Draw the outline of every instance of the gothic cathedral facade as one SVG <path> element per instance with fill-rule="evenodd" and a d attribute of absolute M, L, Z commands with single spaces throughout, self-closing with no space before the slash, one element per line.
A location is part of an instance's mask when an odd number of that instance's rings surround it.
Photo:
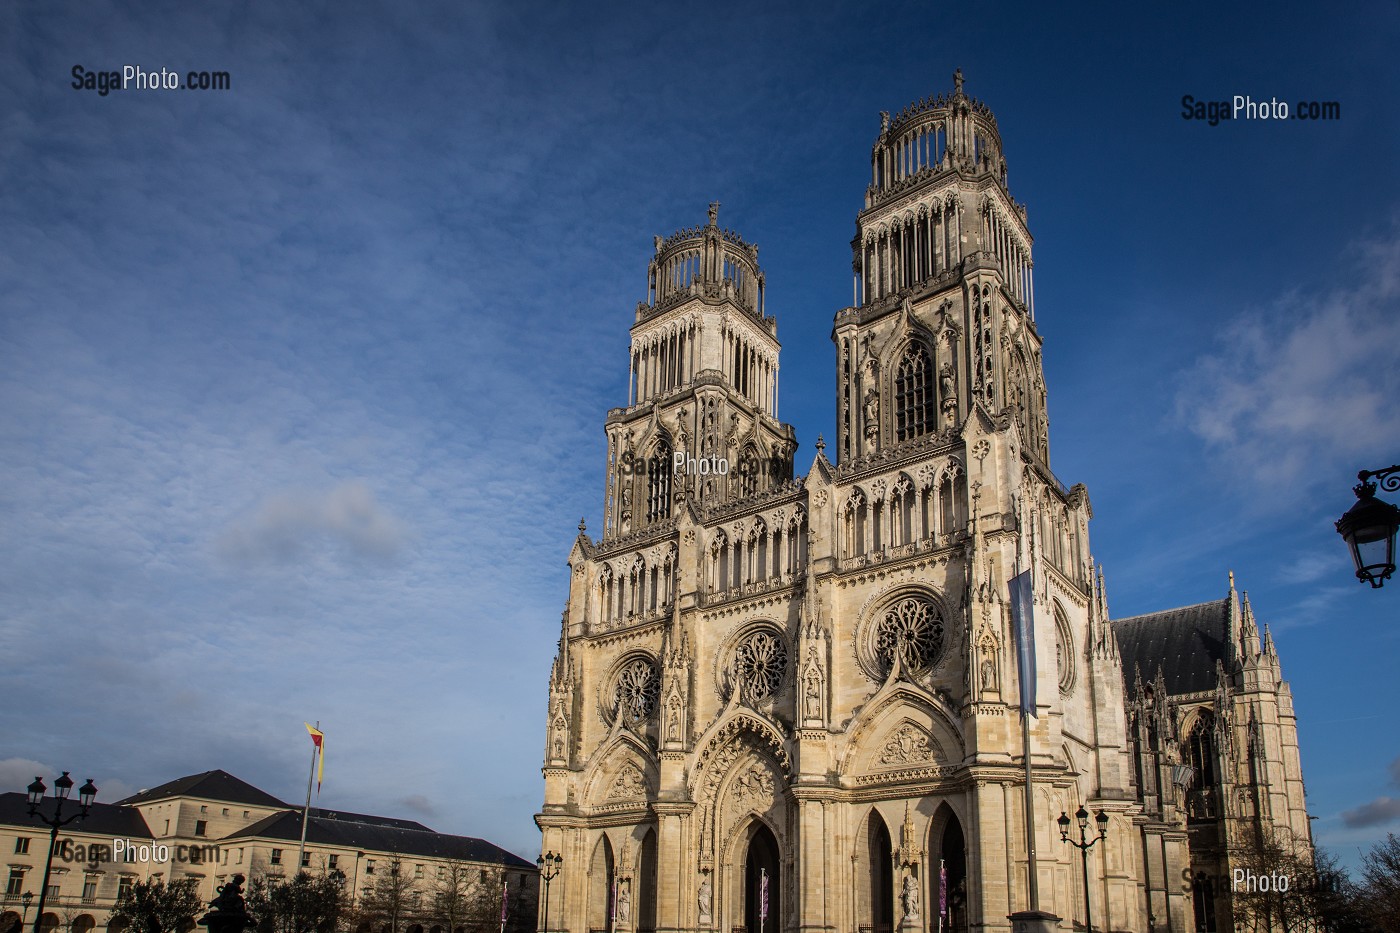
<path fill-rule="evenodd" d="M 1083 923 L 1081 859 L 1060 841 L 1056 818 L 1081 806 L 1107 815 L 1107 833 L 1088 861 L 1093 922 L 1105 930 L 1231 929 L 1221 879 L 1229 864 L 1227 815 L 1269 816 L 1307 834 L 1291 704 L 1270 642 L 1264 646 L 1232 584 L 1226 601 L 1116 624 L 1109 618 L 1102 574 L 1090 561 L 1088 491 L 1059 483 L 1052 471 L 1026 209 L 1010 197 L 1000 136 L 991 111 L 964 93 L 960 74 L 953 91 L 883 117 L 853 244 L 854 304 L 835 314 L 836 430 L 832 457 L 820 437 L 807 475 L 794 475 L 795 431 L 778 419 L 779 344 L 755 247 L 716 221 L 658 239 L 632 327 L 628 405 L 608 411 L 604 529 L 596 541 L 581 527 L 569 556 L 571 583 L 549 689 L 541 847 L 564 857 L 540 920 L 569 933 L 1011 930 L 1010 914 L 1030 907 L 1023 722 L 1029 722 L 1034 847 L 1040 910 Z M 1009 583 L 1024 570 L 1033 582 L 1034 718 L 1025 719 Z M 1159 663 L 1174 637 L 1189 642 L 1173 666 Z M 1254 780 L 1255 796 L 1245 802 L 1235 782 Z M 1201 619 L 1219 627 L 1221 639 L 1200 636 Z"/>

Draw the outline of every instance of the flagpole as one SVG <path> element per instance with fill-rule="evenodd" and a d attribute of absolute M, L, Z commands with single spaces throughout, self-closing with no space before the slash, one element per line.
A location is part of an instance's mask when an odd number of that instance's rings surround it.
<path fill-rule="evenodd" d="M 317 755 L 319 751 L 319 745 L 313 742 L 313 750 L 306 797 L 301 828 L 297 866 L 297 871 L 301 872 L 304 858 L 307 828 L 313 783 L 315 778 Z M 319 719 L 315 725 L 319 731 Z"/>
<path fill-rule="evenodd" d="M 1039 911 L 1037 854 L 1035 840 L 1034 801 L 1031 752 L 1030 713 L 1022 703 L 1024 786 L 1024 816 L 1026 831 L 1028 862 L 1028 895 L 1030 912 Z M 1022 620 L 1022 638 L 1027 637 L 1026 629 L 1032 624 L 1033 615 Z M 1016 560 L 1017 577 L 1020 575 L 1020 536 L 1018 536 Z M 1029 615 L 1031 611 L 1028 606 L 1022 606 L 1023 612 Z M 1031 600 L 1034 601 L 1034 584 L 1032 579 Z M 1019 676 L 1025 677 L 1024 664 Z"/>

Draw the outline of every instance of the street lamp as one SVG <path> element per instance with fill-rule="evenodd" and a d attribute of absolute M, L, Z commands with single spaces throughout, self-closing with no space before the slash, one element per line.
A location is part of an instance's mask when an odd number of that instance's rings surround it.
<path fill-rule="evenodd" d="M 65 770 L 54 783 L 55 808 L 52 818 L 39 812 L 47 789 L 40 776 L 27 787 L 29 815 L 51 827 L 51 838 L 48 850 L 42 887 L 39 893 L 39 901 L 33 933 L 40 933 L 46 898 L 48 893 L 53 856 L 59 829 L 63 826 L 86 817 L 98 790 L 90 778 L 79 789 L 80 810 L 66 818 L 62 816 L 63 805 L 69 796 L 74 783 Z"/>
<path fill-rule="evenodd" d="M 544 923 L 543 927 L 544 933 L 549 933 L 549 891 L 550 883 L 558 874 L 563 860 L 561 855 L 550 851 L 537 858 L 536 863 L 540 870 L 540 876 L 544 883 Z"/>
<path fill-rule="evenodd" d="M 27 913 L 32 901 L 33 893 L 26 891 L 21 895 L 21 899 L 23 908 L 23 914 L 21 924 L 21 931 L 27 920 Z"/>
<path fill-rule="evenodd" d="M 1358 580 L 1370 583 L 1373 588 L 1380 588 L 1396 569 L 1395 552 L 1397 530 L 1400 526 L 1400 508 L 1375 496 L 1378 478 L 1380 488 L 1391 492 L 1400 490 L 1400 464 L 1377 471 L 1362 470 L 1358 474 L 1359 483 L 1353 488 L 1358 500 L 1335 524 L 1350 549 Z"/>
<path fill-rule="evenodd" d="M 1081 805 L 1075 815 L 1080 831 L 1080 841 L 1075 841 L 1069 838 L 1070 818 L 1063 812 L 1057 820 L 1062 840 L 1078 848 L 1081 853 L 1085 908 L 1085 926 L 1087 931 L 1092 932 L 1090 897 L 1087 862 L 1087 851 L 1099 841 L 1105 839 L 1109 818 L 1101 808 L 1095 817 L 1099 832 L 1097 837 L 1090 839 L 1087 834 L 1089 819 L 1089 812 Z"/>

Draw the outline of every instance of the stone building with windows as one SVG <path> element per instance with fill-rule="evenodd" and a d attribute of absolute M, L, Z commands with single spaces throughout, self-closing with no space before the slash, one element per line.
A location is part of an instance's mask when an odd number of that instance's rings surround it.
<path fill-rule="evenodd" d="M 183 777 L 111 804 L 95 803 L 86 818 L 61 829 L 41 929 L 47 933 L 86 933 L 95 929 L 121 933 L 121 922 L 109 923 L 112 909 L 123 890 L 139 880 L 194 878 L 201 901 L 211 902 L 219 885 L 233 875 L 290 877 L 297 872 L 303 812 L 226 772 L 218 770 Z M 451 873 L 462 880 L 467 892 L 488 891 L 498 919 L 502 885 L 508 885 L 512 930 L 533 928 L 538 872 L 535 865 L 481 839 L 438 833 L 415 821 L 312 808 L 300 867 L 314 873 L 343 872 L 353 908 L 376 882 L 387 875 L 400 876 L 405 908 L 396 933 L 480 933 L 478 924 L 459 924 L 451 931 L 433 909 L 434 896 Z M 16 922 L 33 923 L 44 872 L 48 828 L 29 816 L 25 793 L 0 793 L 0 851 L 7 860 L 7 881 L 0 909 L 0 931 L 8 933 Z M 382 933 L 352 912 L 345 917 L 351 933 Z"/>
<path fill-rule="evenodd" d="M 1231 929 L 1221 879 L 1230 835 L 1276 820 L 1307 834 L 1292 709 L 1272 645 L 1232 589 L 1224 603 L 1114 622 L 1089 546 L 1090 501 L 1085 486 L 1066 487 L 1053 474 L 1027 209 L 1009 195 L 1007 162 L 992 111 L 964 93 L 960 73 L 952 92 L 882 116 L 852 247 L 853 304 L 835 313 L 836 434 L 831 452 L 820 437 L 806 476 L 794 475 L 795 430 L 778 419 L 779 344 L 756 247 L 720 225 L 714 204 L 705 224 L 657 239 L 632 325 L 627 405 L 607 412 L 603 530 L 596 540 L 581 526 L 568 558 L 571 582 L 548 690 L 541 845 L 565 859 L 549 890 L 551 926 L 570 932 L 1011 930 L 1008 914 L 1030 907 L 1018 632 L 1008 585 L 1023 570 L 1032 575 L 1035 717 L 1028 720 L 1039 907 L 1076 929 L 1085 922 L 1079 852 L 1061 844 L 1055 818 L 1082 805 L 1108 816 L 1107 837 L 1092 850 L 1088 880 L 1095 925 L 1106 930 Z"/>

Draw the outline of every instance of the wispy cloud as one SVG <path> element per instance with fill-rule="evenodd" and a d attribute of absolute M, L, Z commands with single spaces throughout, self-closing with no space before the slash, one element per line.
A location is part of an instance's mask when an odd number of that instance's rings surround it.
<path fill-rule="evenodd" d="M 1387 447 L 1400 432 L 1400 316 L 1395 313 L 1400 294 L 1400 232 L 1350 252 L 1356 259 L 1351 283 L 1329 293 L 1312 295 L 1294 292 L 1225 324 L 1222 339 L 1185 376 L 1176 401 L 1176 416 L 1206 443 L 1220 469 L 1281 507 L 1293 506 L 1303 490 L 1320 481 L 1334 482 L 1373 458 L 1388 456 Z"/>

